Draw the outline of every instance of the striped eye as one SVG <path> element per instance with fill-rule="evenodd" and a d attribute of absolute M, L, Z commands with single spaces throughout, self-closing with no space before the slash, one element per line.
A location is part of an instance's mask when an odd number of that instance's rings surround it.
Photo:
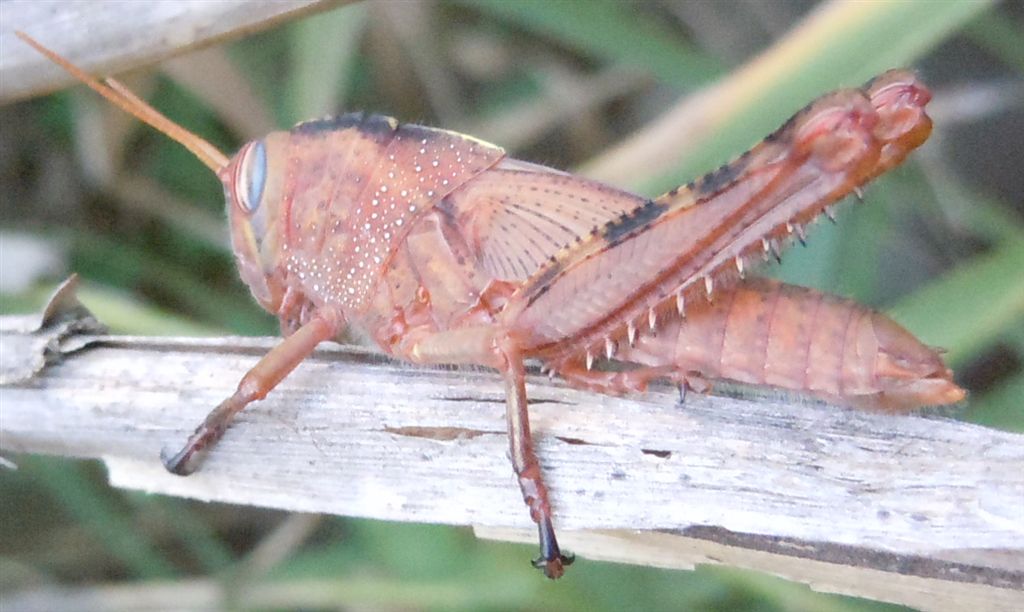
<path fill-rule="evenodd" d="M 240 208 L 247 213 L 253 213 L 259 206 L 263 193 L 266 180 L 267 162 L 266 149 L 263 141 L 259 140 L 247 144 L 235 172 L 234 189 L 236 200 Z"/>

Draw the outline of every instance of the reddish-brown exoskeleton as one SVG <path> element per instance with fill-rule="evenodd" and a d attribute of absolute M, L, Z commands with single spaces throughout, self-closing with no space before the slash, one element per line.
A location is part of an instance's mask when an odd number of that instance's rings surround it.
<path fill-rule="evenodd" d="M 791 235 L 803 241 L 804 226 L 844 196 L 901 161 L 928 137 L 932 125 L 923 108 L 931 95 L 912 73 L 894 69 L 858 89 L 839 90 L 811 103 L 755 148 L 697 181 L 652 200 L 542 166 L 506 158 L 503 149 L 461 134 L 397 122 L 389 117 L 355 114 L 304 123 L 250 142 L 230 160 L 200 138 L 171 122 L 114 80 L 99 82 L 22 34 L 22 38 L 118 106 L 184 144 L 218 175 L 225 188 L 233 245 L 241 275 L 261 305 L 279 318 L 285 339 L 243 377 L 236 392 L 213 411 L 180 451 L 163 457 L 168 470 L 183 475 L 195 469 L 200 455 L 221 437 L 235 413 L 267 394 L 321 342 L 351 326 L 362 329 L 387 353 L 418 363 L 480 364 L 497 369 L 505 379 L 511 456 L 525 502 L 539 528 L 541 556 L 534 563 L 555 579 L 572 559 L 562 554 L 555 538 L 548 495 L 531 441 L 524 378 L 524 359 L 535 359 L 573 385 L 611 393 L 642 391 L 656 378 L 706 390 L 706 379 L 727 379 L 806 392 L 840 404 L 893 411 L 960 401 L 965 396 L 937 354 L 887 317 L 847 300 L 769 280 L 744 278 L 750 261 L 775 255 Z"/>

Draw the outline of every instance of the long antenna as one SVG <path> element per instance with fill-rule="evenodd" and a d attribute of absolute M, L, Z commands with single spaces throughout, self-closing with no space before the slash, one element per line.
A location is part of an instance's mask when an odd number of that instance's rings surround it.
<path fill-rule="evenodd" d="M 154 128 L 185 147 L 217 174 L 228 165 L 229 159 L 206 140 L 178 125 L 137 96 L 116 79 L 108 78 L 101 82 L 88 74 L 63 57 L 52 51 L 21 31 L 15 31 L 17 36 L 116 106 Z"/>

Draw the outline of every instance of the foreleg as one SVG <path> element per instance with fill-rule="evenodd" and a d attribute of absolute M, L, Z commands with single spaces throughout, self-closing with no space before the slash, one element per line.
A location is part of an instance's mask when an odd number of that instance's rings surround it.
<path fill-rule="evenodd" d="M 314 316 L 311 320 L 298 329 L 261 359 L 241 380 L 235 393 L 215 408 L 189 438 L 181 450 L 171 455 L 166 448 L 161 454 L 163 462 L 168 471 L 180 475 L 188 475 L 197 468 L 204 453 L 222 437 L 234 416 L 252 402 L 262 399 L 323 341 L 336 336 L 343 325 L 330 317 Z"/>

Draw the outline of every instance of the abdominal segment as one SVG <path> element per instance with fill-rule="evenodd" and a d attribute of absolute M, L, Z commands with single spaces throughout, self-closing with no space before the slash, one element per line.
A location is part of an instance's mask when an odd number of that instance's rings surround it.
<path fill-rule="evenodd" d="M 699 388 L 705 379 L 722 379 L 803 392 L 833 403 L 878 410 L 897 411 L 956 402 L 965 396 L 938 355 L 889 318 L 852 301 L 768 279 L 752 278 L 715 294 L 714 301 L 689 304 L 684 316 L 666 311 L 653 330 L 641 326 L 632 344 L 617 345 L 614 360 L 640 369 L 612 376 L 575 367 L 581 385 L 593 388 L 600 377 L 613 383 L 606 391 L 627 391 L 643 386 L 650 377 L 669 378 Z M 572 366 L 562 373 L 573 383 Z"/>

